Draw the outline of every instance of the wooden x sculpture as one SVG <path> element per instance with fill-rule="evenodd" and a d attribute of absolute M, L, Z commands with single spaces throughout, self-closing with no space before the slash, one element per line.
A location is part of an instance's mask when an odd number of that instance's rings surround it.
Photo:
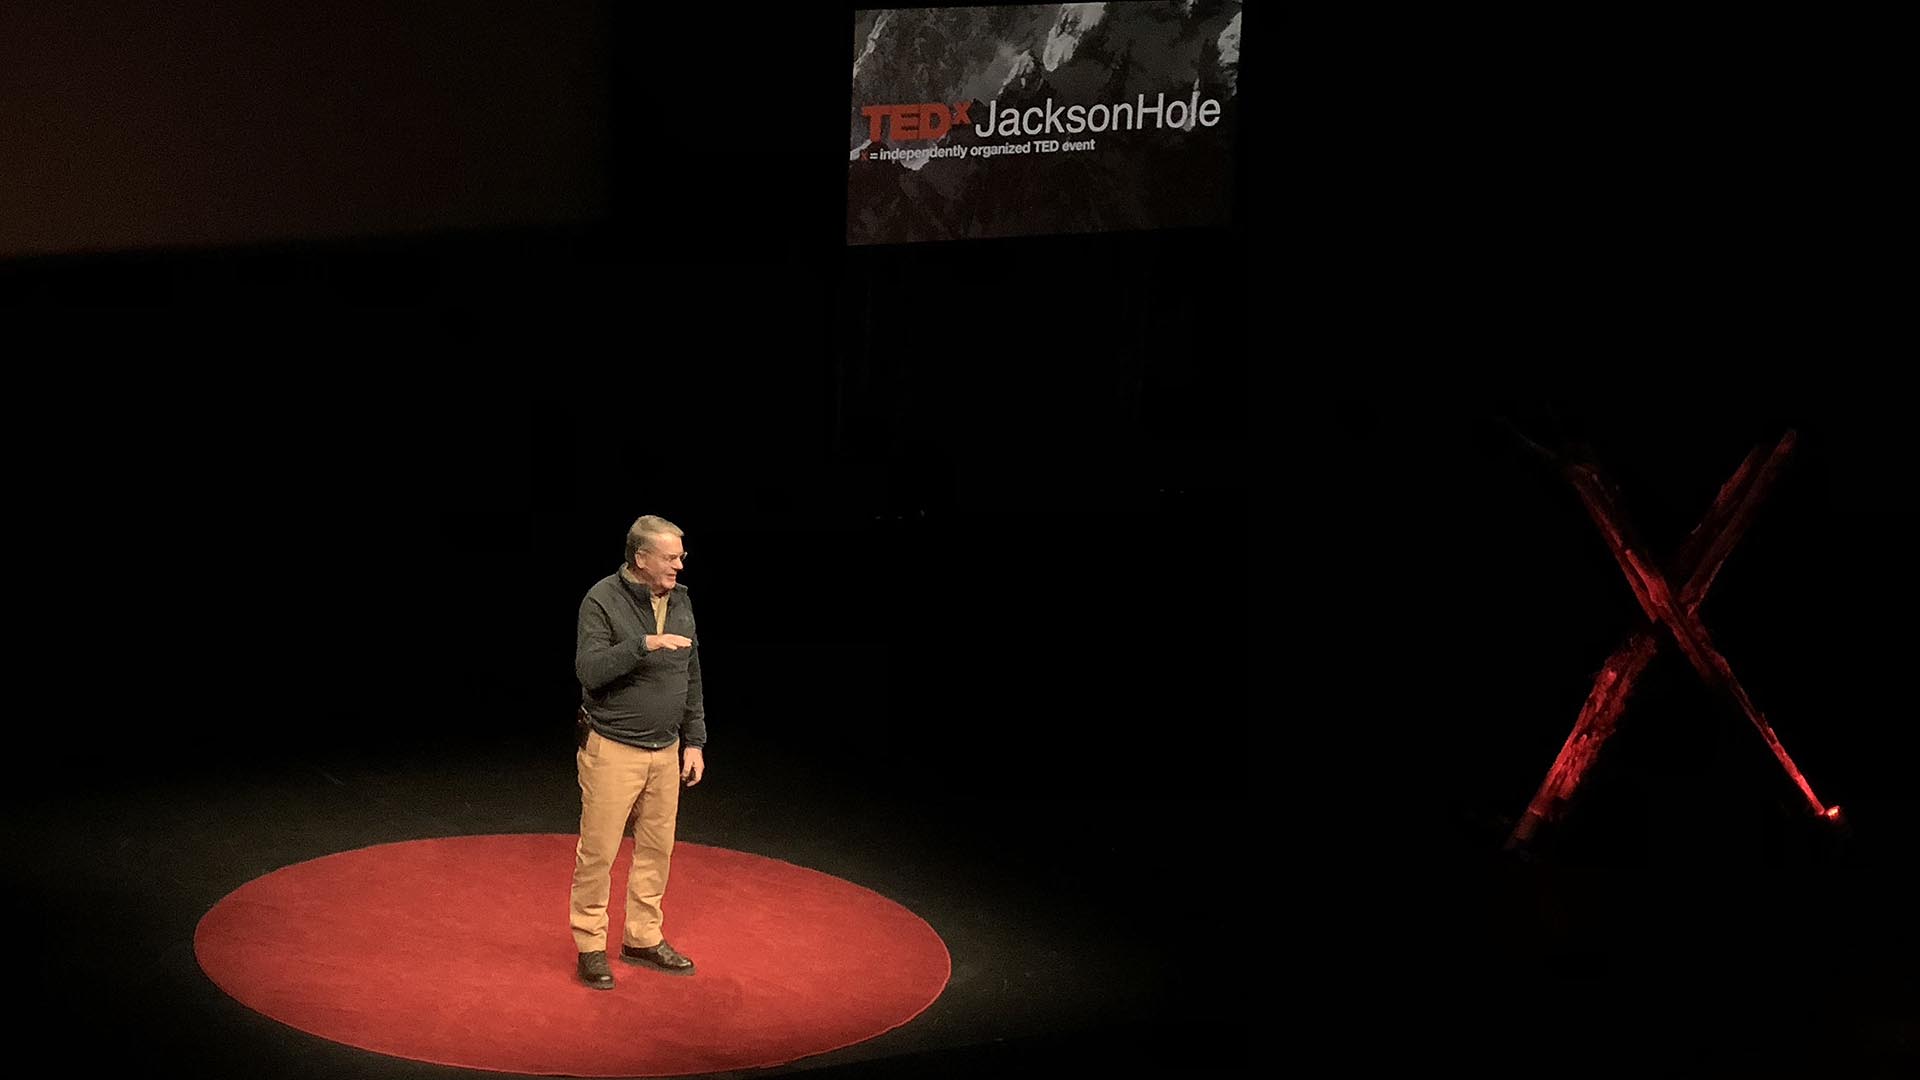
<path fill-rule="evenodd" d="M 1665 629 L 1706 684 L 1728 693 L 1756 728 L 1816 814 L 1838 821 L 1839 807 L 1824 807 L 1711 639 L 1697 612 L 1722 564 L 1742 536 L 1797 437 L 1789 430 L 1769 454 L 1756 447 L 1722 488 L 1703 519 L 1688 536 L 1663 573 L 1634 538 L 1612 488 L 1590 464 L 1549 454 L 1575 489 L 1604 538 L 1648 620 L 1617 647 L 1600 670 L 1573 729 L 1531 803 L 1509 837 L 1508 848 L 1524 846 L 1542 824 L 1559 819 L 1580 780 L 1614 730 L 1628 694 L 1658 648 L 1657 628 Z M 1677 595 L 1668 582 L 1681 581 Z"/>

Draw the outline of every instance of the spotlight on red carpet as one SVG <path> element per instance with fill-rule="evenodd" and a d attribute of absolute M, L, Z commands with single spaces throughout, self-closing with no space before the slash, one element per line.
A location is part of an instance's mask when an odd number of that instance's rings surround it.
<path fill-rule="evenodd" d="M 600 992 L 578 982 L 568 916 L 575 836 L 498 835 L 417 840 L 338 853 L 277 870 L 247 883 L 217 903 L 200 921 L 193 944 L 200 966 L 217 985 L 247 1007 L 316 1036 L 389 1055 L 483 1070 L 586 1076 L 665 1076 L 771 1066 L 861 1042 L 913 1020 L 943 992 L 952 968 L 946 948 L 929 924 L 902 905 L 852 882 L 771 858 L 686 842 L 676 845 L 665 907 L 667 938 L 698 965 L 689 979 L 615 961 L 616 988 Z M 613 866 L 609 922 L 617 955 L 630 840 Z"/>

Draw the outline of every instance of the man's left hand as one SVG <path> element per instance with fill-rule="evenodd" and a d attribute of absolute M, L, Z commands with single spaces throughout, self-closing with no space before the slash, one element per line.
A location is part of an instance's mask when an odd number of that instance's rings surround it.
<path fill-rule="evenodd" d="M 704 773 L 704 756 L 702 748 L 692 747 L 686 747 L 683 753 L 682 778 L 685 784 L 690 787 L 698 784 Z"/>

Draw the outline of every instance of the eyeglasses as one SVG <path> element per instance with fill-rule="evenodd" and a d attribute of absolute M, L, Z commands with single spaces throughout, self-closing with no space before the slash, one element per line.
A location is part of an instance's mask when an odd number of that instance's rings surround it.
<path fill-rule="evenodd" d="M 668 556 L 658 552 L 648 552 L 647 554 L 662 558 L 670 564 L 677 563 L 684 567 L 688 556 L 685 552 L 675 555 Z"/>

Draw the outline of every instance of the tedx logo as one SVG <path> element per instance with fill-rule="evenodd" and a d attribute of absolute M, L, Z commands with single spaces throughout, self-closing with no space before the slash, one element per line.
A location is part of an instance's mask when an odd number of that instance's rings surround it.
<path fill-rule="evenodd" d="M 937 139 L 945 135 L 956 123 L 963 125 L 970 123 L 968 114 L 972 100 L 948 105 L 944 103 L 927 103 L 880 105 L 868 105 L 861 108 L 861 114 L 869 119 L 869 141 L 878 142 L 883 138 L 896 142 Z"/>

